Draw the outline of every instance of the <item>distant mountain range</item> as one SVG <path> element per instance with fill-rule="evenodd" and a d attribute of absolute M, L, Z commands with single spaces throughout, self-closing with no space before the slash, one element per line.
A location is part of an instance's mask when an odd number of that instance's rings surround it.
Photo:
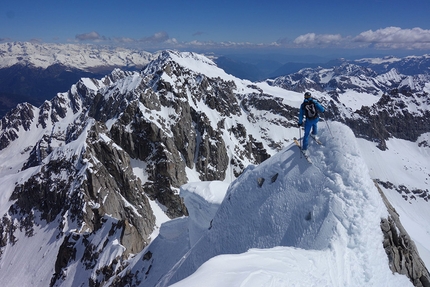
<path fill-rule="evenodd" d="M 297 56 L 283 57 L 284 61 L 277 61 L 273 58 L 260 55 L 245 56 L 231 55 L 227 55 L 214 59 L 218 66 L 227 72 L 236 76 L 254 81 L 259 81 L 295 73 L 304 68 L 330 68 L 341 65 L 346 62 L 369 68 L 378 73 L 384 73 L 394 68 L 400 73 L 407 75 L 423 74 L 430 73 L 430 55 L 416 56 L 412 56 L 401 58 L 392 56 L 388 56 L 383 58 L 365 58 L 357 60 L 347 60 L 342 58 L 327 60 L 320 58 L 315 58 L 313 62 L 306 58 Z M 283 59 L 280 55 L 277 59 Z"/>
<path fill-rule="evenodd" d="M 24 66 L 30 66 L 45 69 L 52 65 L 59 64 L 63 65 L 69 68 L 75 68 L 84 71 L 98 71 L 107 69 L 110 67 L 122 67 L 127 69 L 143 66 L 153 59 L 153 54 L 148 52 L 119 48 L 102 47 L 90 45 L 62 44 L 41 44 L 25 42 L 10 42 L 0 44 L 0 68 L 5 68 L 13 66 L 17 64 Z"/>
<path fill-rule="evenodd" d="M 393 89 L 421 92 L 430 81 L 430 73 L 418 70 L 417 71 L 422 73 L 410 74 L 405 74 L 400 72 L 401 68 L 396 68 L 396 65 L 372 64 L 364 61 L 360 62 L 351 62 L 344 61 L 339 65 L 328 68 L 324 68 L 320 66 L 316 68 L 305 68 L 295 73 L 278 77 L 272 80 L 267 80 L 267 82 L 277 86 L 280 86 L 286 89 L 301 92 L 311 89 L 318 91 L 336 94 L 344 93 L 348 90 L 352 90 L 359 93 L 366 93 L 376 95 L 382 95 L 389 92 Z M 410 64 L 405 70 L 411 71 Z M 374 71 L 375 67 L 379 72 Z"/>

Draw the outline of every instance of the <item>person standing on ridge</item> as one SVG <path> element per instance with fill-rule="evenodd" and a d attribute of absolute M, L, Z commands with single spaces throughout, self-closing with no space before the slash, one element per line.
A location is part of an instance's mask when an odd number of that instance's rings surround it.
<path fill-rule="evenodd" d="M 319 118 L 318 112 L 324 112 L 325 110 L 323 106 L 315 99 L 313 98 L 310 92 L 305 92 L 304 96 L 304 100 L 300 107 L 300 110 L 298 123 L 299 129 L 303 124 L 303 118 L 306 117 L 306 120 L 304 126 L 304 134 L 302 148 L 303 152 L 307 150 L 309 140 L 309 136 L 312 128 L 312 136 L 316 137 L 317 133 L 317 125 Z"/>

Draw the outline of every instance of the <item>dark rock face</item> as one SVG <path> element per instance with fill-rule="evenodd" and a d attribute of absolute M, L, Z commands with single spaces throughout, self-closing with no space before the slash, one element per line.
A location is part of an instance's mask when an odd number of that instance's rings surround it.
<path fill-rule="evenodd" d="M 88 163 L 95 167 L 98 173 L 87 172 L 87 183 L 83 186 L 85 197 L 88 196 L 87 200 L 100 206 L 97 210 L 87 205 L 87 208 L 84 219 L 87 225 L 91 226 L 90 222 L 95 218 L 108 214 L 121 221 L 124 229 L 121 238 L 121 242 L 127 249 L 127 253 L 136 253 L 143 249 L 148 243 L 146 240 L 152 231 L 155 223 L 155 218 L 149 205 L 148 199 L 144 195 L 144 190 L 139 179 L 135 177 L 131 167 L 129 155 L 121 149 L 117 149 L 112 141 L 108 142 L 99 140 L 101 132 L 108 132 L 104 126 L 99 127 L 95 126 L 90 132 L 88 139 L 91 140 L 86 154 L 82 154 L 84 159 L 88 159 Z M 100 223 L 95 221 L 91 229 L 96 230 Z"/>
<path fill-rule="evenodd" d="M 378 180 L 377 179 L 378 184 L 382 185 L 383 187 L 387 189 L 391 189 L 396 191 L 407 201 L 423 199 L 427 202 L 430 200 L 430 192 L 428 189 L 422 190 L 424 189 L 415 189 L 409 190 L 406 186 L 402 185 L 397 186 L 390 182 L 385 182 Z"/>
<path fill-rule="evenodd" d="M 91 270 L 97 262 L 98 257 L 102 252 L 99 246 L 100 242 L 92 242 L 98 233 L 106 233 L 105 244 L 117 238 L 124 248 L 123 257 L 127 258 L 128 254 L 136 254 L 149 244 L 148 238 L 152 231 L 155 223 L 155 219 L 140 181 L 134 175 L 131 169 L 129 155 L 114 145 L 113 141 L 107 142 L 100 140 L 101 133 L 108 133 L 105 126 L 98 124 L 92 126 L 88 133 L 86 149 L 77 151 L 67 158 L 59 156 L 62 151 L 55 151 L 48 155 L 49 163 L 40 167 L 40 171 L 24 183 L 16 187 L 10 199 L 15 201 L 9 211 L 9 215 L 14 221 L 18 221 L 21 229 L 25 229 L 28 236 L 32 236 L 34 224 L 34 210 L 40 214 L 40 218 L 48 223 L 55 221 L 59 222 L 58 231 L 58 236 L 62 236 L 64 227 L 68 220 L 74 221 L 77 226 L 81 226 L 81 231 L 68 232 L 59 250 L 53 279 L 53 283 L 61 279 L 62 269 L 75 260 L 82 260 L 86 269 Z M 77 249 L 87 247 L 83 258 L 77 258 Z M 13 242 L 13 236 L 2 238 L 4 243 Z M 3 227 L 10 229 L 10 224 Z"/>
<path fill-rule="evenodd" d="M 286 107 L 281 105 L 282 99 L 273 100 L 269 97 L 259 99 L 259 107 L 256 100 L 250 103 L 247 99 L 240 100 L 234 92 L 236 88 L 234 82 L 213 78 L 185 69 L 170 59 L 169 53 L 162 53 L 160 58 L 146 66 L 141 74 L 141 79 L 136 89 L 124 95 L 119 89 L 113 88 L 108 92 L 112 95 L 108 98 L 97 94 L 94 99 L 96 108 L 90 110 L 90 115 L 96 119 L 103 121 L 116 116 L 117 120 L 110 129 L 110 134 L 113 140 L 133 158 L 152 163 L 146 167 L 149 179 L 144 185 L 147 194 L 167 207 L 167 213 L 171 218 L 187 214 L 187 210 L 174 190 L 187 182 L 186 168 L 196 169 L 201 180 L 225 180 L 225 173 L 230 163 L 223 135 L 225 131 L 224 118 L 240 116 L 242 112 L 241 105 L 255 105 L 259 109 L 263 107 L 265 102 L 275 105 L 278 113 L 291 118 L 290 114 L 280 110 Z M 232 163 L 237 163 L 237 176 L 244 167 L 240 162 L 250 157 L 256 164 L 270 157 L 262 144 L 250 136 L 246 136 L 242 146 L 249 151 Z M 206 114 L 193 108 L 197 103 L 202 103 L 217 115 L 217 122 L 213 122 Z M 114 75 L 105 80 L 110 82 L 123 79 L 128 76 L 115 71 Z M 167 117 L 163 118 L 151 116 L 151 111 L 167 112 Z M 173 83 L 164 79 L 164 75 L 181 79 Z M 109 114 L 100 112 L 109 110 Z"/>
<path fill-rule="evenodd" d="M 1 119 L 1 124 L 0 126 L 2 131 L 0 139 L 0 150 L 1 150 L 8 146 L 13 141 L 18 138 L 18 133 L 20 129 L 26 130 L 30 130 L 31 123 L 34 117 L 33 110 L 34 107 L 32 105 L 24 103 L 19 105 L 13 110 L 9 112 L 6 116 Z"/>
<path fill-rule="evenodd" d="M 396 211 L 384 195 L 377 182 L 375 180 L 375 183 L 387 208 L 389 214 L 388 218 L 381 219 L 381 229 L 384 235 L 383 245 L 389 260 L 389 266 L 392 271 L 407 276 L 416 287 L 426 287 L 430 286 L 430 274 L 419 255 L 415 245 L 402 225 L 399 216 Z"/>

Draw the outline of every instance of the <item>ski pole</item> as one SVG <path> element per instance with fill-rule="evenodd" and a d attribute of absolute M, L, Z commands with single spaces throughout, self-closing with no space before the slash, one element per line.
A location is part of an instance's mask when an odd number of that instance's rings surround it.
<path fill-rule="evenodd" d="M 298 129 L 299 127 L 299 134 L 300 148 L 302 151 L 302 143 L 301 132 L 301 128 L 299 125 Z M 302 154 L 300 151 L 300 158 L 302 158 Z"/>
<path fill-rule="evenodd" d="M 299 133 L 300 145 L 302 148 L 302 141 L 301 132 L 301 128 L 299 125 Z"/>
<path fill-rule="evenodd" d="M 330 128 L 326 119 L 324 119 L 324 123 L 325 122 L 330 133 L 332 137 L 333 139 L 334 137 L 334 136 Z"/>

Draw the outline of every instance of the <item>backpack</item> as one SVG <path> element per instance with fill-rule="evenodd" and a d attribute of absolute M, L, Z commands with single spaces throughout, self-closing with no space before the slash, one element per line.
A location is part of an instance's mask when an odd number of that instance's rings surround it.
<path fill-rule="evenodd" d="M 311 120 L 317 118 L 318 116 L 318 112 L 314 101 L 313 100 L 309 100 L 304 102 L 302 107 L 304 111 L 306 118 Z"/>

